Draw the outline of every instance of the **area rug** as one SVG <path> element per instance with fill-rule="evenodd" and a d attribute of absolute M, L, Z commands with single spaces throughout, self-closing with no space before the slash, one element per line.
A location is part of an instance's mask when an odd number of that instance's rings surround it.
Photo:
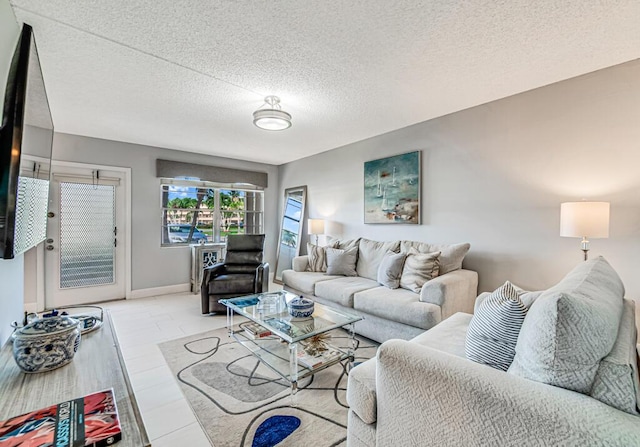
<path fill-rule="evenodd" d="M 298 393 L 292 399 L 289 384 L 261 362 L 243 346 L 228 336 L 228 332 L 225 328 L 162 343 L 159 347 L 198 419 L 214 446 L 242 446 L 261 447 L 284 446 L 345 446 L 348 407 L 346 400 L 346 388 L 348 376 L 346 361 L 332 366 L 300 381 Z M 355 364 L 375 356 L 378 344 L 370 340 L 356 337 Z M 331 331 L 331 344 L 346 349 L 349 341 L 347 333 L 342 330 Z"/>

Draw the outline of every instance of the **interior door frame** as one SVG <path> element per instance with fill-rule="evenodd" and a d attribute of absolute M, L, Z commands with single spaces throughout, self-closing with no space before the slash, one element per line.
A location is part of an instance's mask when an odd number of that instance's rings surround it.
<path fill-rule="evenodd" d="M 55 160 L 51 160 L 52 171 L 56 168 L 72 168 L 94 170 L 106 170 L 118 172 L 124 174 L 124 205 L 125 243 L 124 267 L 125 295 L 125 299 L 131 299 L 132 282 L 131 275 L 131 271 L 132 261 L 131 257 L 132 251 L 131 247 L 132 235 L 132 201 L 131 168 L 114 166 L 93 164 Z M 42 302 L 40 302 L 40 297 L 38 297 L 38 307 L 44 309 L 45 304 L 44 293 L 42 296 Z M 44 285 L 44 268 L 42 271 L 42 277 L 37 279 Z"/>

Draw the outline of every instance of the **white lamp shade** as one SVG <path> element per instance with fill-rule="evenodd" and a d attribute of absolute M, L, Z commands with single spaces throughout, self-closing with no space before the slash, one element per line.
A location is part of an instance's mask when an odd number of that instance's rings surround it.
<path fill-rule="evenodd" d="M 567 237 L 609 238 L 609 227 L 610 205 L 608 202 L 567 202 L 561 204 L 561 223 L 560 236 Z"/>
<path fill-rule="evenodd" d="M 324 234 L 325 228 L 325 221 L 322 219 L 309 219 L 308 222 L 308 234 L 316 235 L 323 234 Z"/>

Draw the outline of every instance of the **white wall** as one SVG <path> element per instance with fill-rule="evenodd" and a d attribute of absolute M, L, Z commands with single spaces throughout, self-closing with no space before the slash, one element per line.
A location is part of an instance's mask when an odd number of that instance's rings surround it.
<path fill-rule="evenodd" d="M 132 174 L 132 290 L 144 289 L 188 283 L 190 279 L 190 252 L 188 247 L 160 248 L 161 235 L 161 217 L 160 180 L 155 176 L 156 158 L 264 172 L 268 173 L 269 186 L 265 191 L 265 232 L 267 236 L 265 246 L 268 261 L 274 265 L 278 216 L 272 211 L 277 209 L 278 193 L 278 170 L 276 166 L 171 150 L 153 147 L 65 134 L 56 133 L 54 137 L 53 150 L 53 159 L 57 160 L 124 167 L 131 167 Z"/>
<path fill-rule="evenodd" d="M 19 256 L 12 260 L 0 260 L 0 346 L 6 341 L 11 332 L 10 323 L 14 321 L 22 321 L 23 303 L 23 257 Z M 19 29 L 8 0 L 0 0 L 0 100 L 4 101 L 6 82 L 8 72 L 19 33 Z M 2 115 L 2 110 L 0 110 L 0 120 Z"/>
<path fill-rule="evenodd" d="M 480 273 L 480 291 L 491 291 L 508 279 L 528 289 L 546 288 L 561 279 L 582 257 L 578 239 L 559 237 L 559 203 L 584 199 L 611 201 L 610 238 L 592 240 L 590 256 L 604 255 L 618 272 L 626 285 L 627 296 L 640 301 L 639 257 L 640 253 L 640 59 L 631 62 L 435 119 L 281 166 L 280 189 L 304 184 L 308 186 L 308 216 L 331 221 L 327 232 L 335 236 L 352 237 L 360 236 L 378 240 L 410 239 L 439 243 L 471 242 L 471 249 L 463 265 Z M 363 225 L 363 162 L 414 150 L 422 150 L 422 225 Z"/>

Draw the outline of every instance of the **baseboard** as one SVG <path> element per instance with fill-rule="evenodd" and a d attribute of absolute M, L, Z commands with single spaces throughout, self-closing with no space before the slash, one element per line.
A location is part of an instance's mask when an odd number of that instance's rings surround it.
<path fill-rule="evenodd" d="M 192 284 L 188 283 L 174 285 L 159 287 L 143 289 L 132 290 L 130 295 L 127 299 L 135 299 L 148 297 L 155 296 L 172 294 L 179 293 L 190 292 Z"/>

